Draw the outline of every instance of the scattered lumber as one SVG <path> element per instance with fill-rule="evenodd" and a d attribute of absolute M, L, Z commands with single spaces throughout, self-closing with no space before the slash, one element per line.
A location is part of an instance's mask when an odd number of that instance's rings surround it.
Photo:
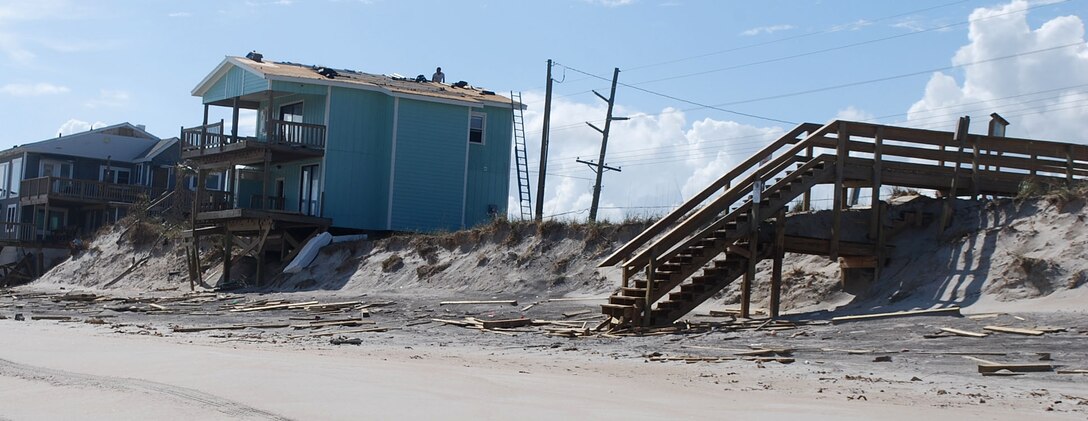
<path fill-rule="evenodd" d="M 996 332 L 1007 333 L 1031 336 L 1042 336 L 1045 332 L 1040 330 L 1021 328 L 1010 327 L 1002 326 L 986 326 L 982 329 Z"/>
<path fill-rule="evenodd" d="M 512 328 L 532 325 L 533 320 L 526 318 L 520 318 L 516 319 L 496 320 L 482 320 L 482 326 L 484 329 L 507 328 Z"/>
<path fill-rule="evenodd" d="M 199 332 L 213 330 L 239 330 L 247 328 L 243 325 L 223 325 L 219 326 L 188 327 L 175 326 L 171 328 L 173 332 L 184 333 Z"/>
<path fill-rule="evenodd" d="M 762 363 L 769 362 L 777 362 L 781 364 L 789 364 L 795 362 L 795 358 L 783 357 L 749 357 L 745 358 L 742 358 L 746 361 L 753 361 Z"/>
<path fill-rule="evenodd" d="M 359 319 L 351 319 L 334 320 L 322 321 L 313 321 L 308 323 L 289 325 L 295 329 L 310 329 L 334 326 L 349 326 L 353 327 L 365 324 L 376 324 L 372 321 Z"/>
<path fill-rule="evenodd" d="M 308 301 L 310 302 L 298 303 L 285 303 L 268 305 L 253 307 L 238 308 L 230 310 L 232 312 L 245 312 L 262 311 L 279 309 L 298 308 L 304 308 L 309 305 L 319 304 L 319 301 Z"/>
<path fill-rule="evenodd" d="M 52 320 L 65 321 L 73 319 L 71 316 L 49 315 L 32 315 L 30 320 Z"/>
<path fill-rule="evenodd" d="M 358 338 L 335 337 L 337 338 L 331 338 L 330 343 L 334 345 L 343 345 L 347 344 L 356 345 L 362 345 L 362 339 Z"/>
<path fill-rule="evenodd" d="M 444 301 L 440 302 L 440 306 L 451 305 L 508 305 L 517 306 L 517 300 L 471 300 L 469 301 Z"/>
<path fill-rule="evenodd" d="M 993 318 L 1000 316 L 1003 313 L 982 313 L 984 314 L 980 314 L 968 315 L 967 318 L 975 320 Z"/>
<path fill-rule="evenodd" d="M 1056 373 L 1059 374 L 1088 374 L 1088 369 L 1071 369 L 1067 370 L 1057 370 Z"/>
<path fill-rule="evenodd" d="M 833 324 L 853 321 L 874 320 L 878 319 L 927 315 L 960 315 L 960 307 L 949 307 L 947 308 L 922 310 L 902 311 L 896 312 L 856 315 L 835 317 L 830 320 Z"/>
<path fill-rule="evenodd" d="M 165 307 L 164 306 L 152 303 L 147 304 L 152 308 L 156 310 L 162 311 L 166 311 L 169 310 Z"/>
<path fill-rule="evenodd" d="M 1054 371 L 1053 365 L 1046 363 L 993 363 L 989 364 L 979 364 L 978 369 L 979 373 L 993 373 L 1002 370 L 1007 370 L 1013 372 L 1043 372 Z"/>
<path fill-rule="evenodd" d="M 584 309 L 586 310 L 571 311 L 562 313 L 563 317 L 567 318 L 571 318 L 577 316 L 588 314 L 594 312 L 594 310 L 590 309 Z"/>
<path fill-rule="evenodd" d="M 962 330 L 951 328 L 940 328 L 940 331 L 950 333 L 955 335 L 968 337 L 981 338 L 988 336 L 988 333 L 979 333 Z"/>
<path fill-rule="evenodd" d="M 579 297 L 557 298 L 547 299 L 542 302 L 558 302 L 581 301 L 589 301 L 606 300 L 610 297 L 605 296 L 603 297 Z"/>
<path fill-rule="evenodd" d="M 677 361 L 689 363 L 704 362 L 719 362 L 736 360 L 736 357 L 720 356 L 651 356 L 647 359 L 650 361 L 658 362 Z"/>
<path fill-rule="evenodd" d="M 337 335 L 357 333 L 385 332 L 394 328 L 384 327 L 374 327 L 372 328 L 333 331 L 325 332 L 317 332 L 306 334 L 289 336 L 290 339 L 295 339 L 309 337 L 319 337 Z"/>

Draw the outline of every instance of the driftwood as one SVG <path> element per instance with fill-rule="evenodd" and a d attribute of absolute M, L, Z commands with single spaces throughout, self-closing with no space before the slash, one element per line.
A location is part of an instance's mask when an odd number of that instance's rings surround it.
<path fill-rule="evenodd" d="M 831 323 L 838 323 L 854 321 L 873 320 L 878 319 L 902 317 L 925 315 L 960 315 L 960 307 L 950 307 L 949 308 L 922 310 L 906 311 L 857 315 L 835 317 L 831 319 Z"/>

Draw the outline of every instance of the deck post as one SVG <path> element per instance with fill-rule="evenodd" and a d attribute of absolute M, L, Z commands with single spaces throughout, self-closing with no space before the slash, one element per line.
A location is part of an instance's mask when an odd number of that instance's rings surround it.
<path fill-rule="evenodd" d="M 811 210 L 811 189 L 807 189 L 803 194 L 802 205 L 802 210 L 807 212 Z M 806 158 L 806 162 L 810 161 L 813 157 L 813 147 L 806 147 L 806 152 L 805 156 Z"/>
<path fill-rule="evenodd" d="M 780 314 L 780 301 L 782 278 L 783 262 L 785 247 L 784 249 L 786 230 L 786 210 L 783 208 L 776 217 L 775 231 L 774 254 L 772 269 L 770 298 L 769 307 L 769 314 L 772 319 L 778 318 Z"/>
<path fill-rule="evenodd" d="M 878 231 L 882 223 L 881 206 L 880 198 L 882 186 L 882 156 L 883 134 L 883 126 L 877 128 L 874 140 L 873 168 L 872 177 L 871 201 L 870 205 L 871 217 L 869 235 L 869 239 L 876 239 L 878 235 Z"/>
<path fill-rule="evenodd" d="M 656 269 L 656 249 L 651 247 L 651 254 L 648 262 L 647 263 L 646 276 L 647 280 L 644 298 L 642 326 L 647 327 L 651 326 L 652 318 L 652 302 L 654 278 L 654 273 Z"/>
<path fill-rule="evenodd" d="M 1073 183 L 1074 179 L 1073 177 L 1074 165 L 1074 161 L 1072 155 L 1072 145 L 1067 144 L 1065 150 L 1067 165 L 1066 171 L 1067 183 Z"/>
<path fill-rule="evenodd" d="M 962 156 L 969 130 L 970 118 L 967 116 L 959 118 L 957 129 L 954 136 L 954 141 L 958 143 L 958 151 L 956 155 L 956 160 L 950 185 L 949 193 L 942 210 L 942 215 L 940 223 L 938 227 L 938 232 L 942 232 L 948 227 L 953 211 L 954 200 L 957 196 L 957 183 L 959 176 L 959 170 L 962 165 Z"/>
<path fill-rule="evenodd" d="M 224 232 L 222 240 L 223 256 L 222 284 L 230 284 L 231 280 L 231 269 L 232 257 L 233 237 L 232 232 L 228 229 L 224 229 Z"/>
<path fill-rule="evenodd" d="M 209 104 L 204 104 L 203 112 L 203 116 L 201 129 L 200 148 L 200 155 L 204 155 L 204 151 L 207 141 L 207 129 L 209 114 Z"/>
<path fill-rule="evenodd" d="M 839 256 L 839 244 L 841 236 L 841 221 L 843 206 L 843 191 L 845 161 L 849 154 L 848 148 L 849 134 L 846 121 L 842 121 L 839 125 L 837 137 L 836 166 L 833 203 L 832 226 L 832 231 L 829 254 L 832 261 L 837 261 Z"/>
<path fill-rule="evenodd" d="M 749 241 L 749 252 L 747 268 L 742 281 L 741 290 L 740 316 L 744 318 L 750 317 L 750 312 L 751 290 L 758 261 L 758 240 L 760 223 L 759 206 L 761 202 L 753 202 L 750 212 Z"/>
<path fill-rule="evenodd" d="M 877 237 L 876 235 L 877 244 L 875 253 L 876 257 L 876 261 L 874 267 L 874 272 L 873 283 L 878 282 L 880 278 L 882 267 L 885 257 L 886 235 L 886 230 L 882 222 L 877 225 Z M 883 221 L 883 216 L 886 212 L 887 204 L 880 202 L 876 208 L 878 221 Z M 920 223 L 921 218 L 917 219 Z"/>
<path fill-rule="evenodd" d="M 979 177 L 978 173 L 980 170 L 979 160 L 980 158 L 979 139 L 977 136 L 970 139 L 973 146 L 972 165 L 972 192 L 974 201 L 980 199 Z"/>
<path fill-rule="evenodd" d="M 629 266 L 624 261 L 621 271 L 621 287 L 626 289 L 629 285 L 629 279 L 630 275 Z"/>
<path fill-rule="evenodd" d="M 239 102 L 238 97 L 234 97 L 232 103 L 232 120 L 231 141 L 232 143 L 237 141 L 238 134 L 239 112 Z"/>

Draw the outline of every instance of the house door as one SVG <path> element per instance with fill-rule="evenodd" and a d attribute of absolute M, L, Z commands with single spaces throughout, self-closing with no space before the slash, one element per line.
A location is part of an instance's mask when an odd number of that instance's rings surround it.
<path fill-rule="evenodd" d="M 54 160 L 43 159 L 40 164 L 41 166 L 40 171 L 41 177 L 49 177 L 72 178 L 72 165 L 71 163 Z"/>
<path fill-rule="evenodd" d="M 302 123 L 303 119 L 303 102 L 297 102 L 290 104 L 284 105 L 280 107 L 279 116 L 279 121 L 286 123 Z M 286 142 L 295 142 L 299 140 L 300 134 L 297 130 L 299 126 L 293 126 L 289 124 L 277 124 L 276 136 Z"/>
<path fill-rule="evenodd" d="M 320 186 L 319 181 L 318 165 L 313 165 L 301 166 L 300 184 L 299 207 L 299 212 L 305 215 L 317 216 L 319 213 L 318 205 L 319 201 L 319 190 Z"/>
<path fill-rule="evenodd" d="M 271 207 L 276 210 L 284 210 L 285 198 L 285 178 L 278 178 L 275 180 L 274 203 Z"/>

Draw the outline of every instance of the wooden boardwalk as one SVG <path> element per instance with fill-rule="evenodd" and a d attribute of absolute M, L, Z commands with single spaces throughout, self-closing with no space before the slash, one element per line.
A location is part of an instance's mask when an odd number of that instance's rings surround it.
<path fill-rule="evenodd" d="M 824 125 L 803 123 L 738 165 L 601 262 L 600 267 L 619 266 L 622 270 L 622 285 L 602 308 L 612 325 L 650 326 L 671 324 L 739 278 L 741 282 L 741 316 L 749 316 L 751 292 L 756 263 L 764 259 L 773 259 L 769 308 L 773 318 L 779 316 L 782 260 L 785 251 L 828 256 L 834 261 L 843 256 L 844 267 L 870 264 L 877 279 L 888 247 L 887 207 L 879 193 L 884 186 L 934 190 L 947 199 L 939 220 L 941 228 L 948 226 L 954 197 L 1016 196 L 1025 182 L 1057 186 L 1088 178 L 1088 146 L 1048 141 L 967 134 L 967 123 L 964 119 L 955 133 L 837 120 Z M 792 218 L 785 212 L 793 205 L 809 211 L 813 187 L 824 185 L 834 189 L 830 231 L 817 238 L 786 237 L 786 227 Z M 842 221 L 849 189 L 869 189 L 875 205 L 869 207 L 868 243 L 849 243 L 842 240 Z"/>

